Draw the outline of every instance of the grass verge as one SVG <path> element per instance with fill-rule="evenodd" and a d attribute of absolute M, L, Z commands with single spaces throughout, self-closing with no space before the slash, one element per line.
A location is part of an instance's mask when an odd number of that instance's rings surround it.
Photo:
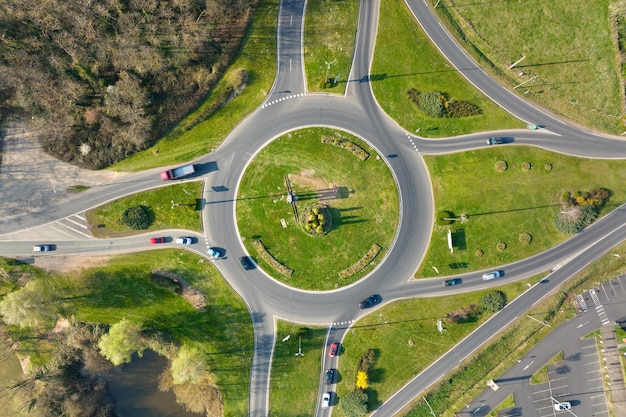
<path fill-rule="evenodd" d="M 397 189 L 389 168 L 382 159 L 377 159 L 375 150 L 349 134 L 325 128 L 311 128 L 292 132 L 274 141 L 258 153 L 243 175 L 237 202 L 237 216 L 238 228 L 247 249 L 270 275 L 290 285 L 305 289 L 327 290 L 351 283 L 371 271 L 391 245 L 399 222 L 399 203 Z M 288 173 L 291 185 L 298 198 L 297 205 L 299 213 L 304 213 L 308 207 L 320 202 L 328 205 L 332 218 L 332 228 L 325 236 L 308 235 L 295 220 L 291 206 L 286 201 L 287 191 L 284 178 Z M 341 137 L 356 143 L 371 155 L 364 162 L 348 150 L 322 143 L 323 136 Z M 294 271 L 289 279 L 276 272 L 259 255 L 251 242 L 260 238 L 268 252 L 280 263 Z M 375 243 L 383 248 L 370 264 L 356 274 L 341 280 L 339 272 L 357 263 Z"/>
<path fill-rule="evenodd" d="M 511 394 L 501 403 L 491 411 L 488 415 L 488 417 L 499 417 L 499 410 L 515 406 L 515 402 L 512 394 Z"/>
<path fill-rule="evenodd" d="M 624 131 L 622 101 L 621 73 L 618 56 L 617 28 L 610 13 L 610 0 L 589 1 L 550 1 L 532 0 L 521 3 L 498 2 L 494 3 L 464 3 L 453 0 L 441 0 L 435 11 L 468 52 L 503 83 L 511 88 L 525 82 L 519 93 L 545 105 L 557 112 L 594 128 L 619 135 Z M 523 57 L 525 57 L 513 70 L 508 67 Z M 529 9 L 533 11 L 531 18 L 518 18 L 528 14 Z"/>
<path fill-rule="evenodd" d="M 548 365 L 556 363 L 563 360 L 563 356 L 562 352 L 557 353 L 546 365 L 541 368 L 531 377 L 530 382 L 532 384 L 538 384 L 547 382 L 549 373 L 548 370 Z"/>
<path fill-rule="evenodd" d="M 500 129 L 523 128 L 524 124 L 507 113 L 467 82 L 438 52 L 420 28 L 404 3 L 399 1 L 383 1 L 380 6 L 380 14 L 376 48 L 372 65 L 370 80 L 374 94 L 381 107 L 404 128 L 411 132 L 416 132 L 419 128 L 419 135 L 426 137 L 444 137 Z M 451 98 L 472 103 L 482 110 L 482 115 L 459 118 L 430 118 L 408 99 L 407 90 L 414 88 L 422 92 L 437 91 L 446 94 Z"/>
<path fill-rule="evenodd" d="M 626 180 L 626 161 L 612 160 L 595 160 L 568 156 L 530 147 L 505 146 L 497 148 L 492 148 L 449 155 L 424 157 L 432 179 L 436 211 L 447 210 L 458 216 L 464 213 L 469 216 L 466 222 L 457 221 L 449 226 L 435 226 L 427 254 L 416 276 L 435 276 L 433 265 L 444 275 L 476 270 L 508 263 L 534 255 L 566 240 L 569 236 L 557 231 L 554 225 L 554 217 L 561 208 L 559 198 L 563 191 L 590 191 L 601 187 L 610 190 L 610 198 L 601 211 L 600 215 L 610 212 L 626 200 L 626 192 L 622 185 Z M 455 243 L 454 253 L 450 253 L 447 240 L 448 229 L 452 230 Z M 498 160 L 506 161 L 508 168 L 505 172 L 498 172 L 493 168 Z M 533 239 L 527 244 L 522 243 L 519 236 L 524 233 L 529 233 Z M 496 245 L 500 242 L 506 243 L 506 250 L 497 250 Z M 530 162 L 531 168 L 527 171 L 522 168 L 523 162 Z M 546 164 L 550 164 L 552 169 L 545 169 Z M 482 255 L 477 257 L 477 251 L 482 251 Z"/>
<path fill-rule="evenodd" d="M 334 0 L 308 0 L 304 25 L 304 60 L 308 91 L 344 94 L 347 84 L 347 79 L 350 72 L 354 50 L 360 3 L 358 0 L 349 0 L 338 2 Z M 331 80 L 337 78 L 339 82 L 329 82 L 325 88 L 326 77 Z"/>
<path fill-rule="evenodd" d="M 240 52 L 222 78 L 197 110 L 189 115 L 154 145 L 146 150 L 138 153 L 110 167 L 117 171 L 136 171 L 161 166 L 189 161 L 210 152 L 220 144 L 239 122 L 261 104 L 272 86 L 276 61 L 276 30 L 279 0 L 263 0 L 256 8 Z M 242 69 L 248 74 L 245 87 L 237 97 L 225 103 L 223 94 L 237 87 Z M 207 108 L 215 108 L 214 112 L 207 114 Z"/>
<path fill-rule="evenodd" d="M 346 336 L 342 344 L 343 350 L 339 369 L 342 379 L 337 388 L 338 397 L 341 398 L 354 389 L 354 384 L 358 362 L 368 349 L 373 349 L 377 354 L 373 365 L 368 372 L 369 387 L 366 391 L 370 410 L 376 409 L 395 392 L 444 353 L 488 319 L 489 314 L 480 314 L 471 307 L 477 306 L 484 295 L 495 290 L 503 291 L 509 300 L 513 300 L 528 288 L 526 284 L 538 281 L 542 277 L 534 277 L 526 280 L 486 290 L 443 297 L 403 300 L 393 303 L 358 321 Z M 455 322 L 448 322 L 445 318 L 448 313 L 466 314 L 465 318 L 460 318 Z M 437 319 L 444 319 L 442 334 L 437 329 Z M 339 410 L 335 409 L 339 416 L 345 415 Z"/>
<path fill-rule="evenodd" d="M 275 347 L 272 362 L 269 416 L 311 416 L 315 415 L 318 388 L 320 383 L 321 365 L 320 347 L 324 345 L 324 341 L 327 329 L 319 327 L 305 327 L 282 321 L 278 321 Z M 299 351 L 299 337 L 301 337 L 301 351 L 303 355 L 296 355 Z M 285 342 L 279 342 L 289 335 L 289 340 Z"/>
<path fill-rule="evenodd" d="M 576 314 L 574 307 L 569 302 L 573 295 L 595 287 L 597 282 L 606 282 L 626 272 L 626 265 L 612 254 L 617 253 L 621 256 L 626 256 L 626 243 L 622 243 L 613 249 L 596 262 L 582 270 L 557 292 L 530 310 L 527 314 L 550 324 L 550 328 L 533 321 L 522 318 L 514 322 L 494 341 L 477 353 L 444 380 L 430 390 L 426 397 L 438 416 L 445 417 L 453 417 L 456 410 L 462 410 L 467 403 L 480 394 L 485 388 L 487 381 L 500 375 L 515 363 L 517 359 L 525 354 L 548 334 L 553 329 Z M 431 413 L 422 406 L 415 406 L 405 415 L 409 417 L 428 417 Z"/>
<path fill-rule="evenodd" d="M 174 228 L 191 230 L 201 232 L 202 228 L 202 217 L 201 217 L 203 182 L 189 182 L 180 184 L 175 184 L 136 194 L 116 200 L 99 207 L 86 211 L 87 222 L 94 237 L 103 238 L 119 237 L 148 232 L 157 230 Z M 149 228 L 144 230 L 134 230 L 121 223 L 120 218 L 126 208 L 142 205 L 149 209 L 151 224 Z M 179 204 L 173 206 L 172 202 Z"/>

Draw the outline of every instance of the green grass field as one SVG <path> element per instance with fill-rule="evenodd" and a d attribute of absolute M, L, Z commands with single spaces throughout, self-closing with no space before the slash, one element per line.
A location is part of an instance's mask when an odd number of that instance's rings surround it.
<path fill-rule="evenodd" d="M 192 230 L 202 232 L 201 201 L 204 182 L 188 182 L 183 184 L 175 184 L 136 194 L 113 201 L 104 205 L 87 211 L 86 217 L 93 236 L 102 238 L 127 236 L 152 231 L 172 228 Z M 147 230 L 133 230 L 121 223 L 120 218 L 125 209 L 141 205 L 150 208 L 152 224 Z M 179 205 L 173 206 L 172 201 Z"/>
<path fill-rule="evenodd" d="M 621 69 L 617 59 L 618 47 L 613 37 L 609 4 L 615 3 L 609 0 L 585 1 L 551 0 L 532 0 L 521 2 L 460 2 L 453 0 L 442 0 L 435 10 L 444 22 L 451 16 L 464 35 L 466 49 L 472 51 L 471 44 L 488 59 L 480 61 L 487 67 L 496 67 L 502 81 L 511 88 L 536 77 L 517 90 L 520 94 L 544 104 L 555 111 L 588 126 L 615 134 L 621 134 L 625 128 L 621 121 L 623 110 L 621 106 L 622 94 L 620 84 Z M 524 60 L 510 71 L 509 66 L 525 56 Z"/>
<path fill-rule="evenodd" d="M 369 272 L 382 258 L 391 245 L 399 222 L 399 206 L 397 190 L 389 168 L 382 159 L 377 159 L 375 151 L 351 135 L 325 128 L 312 128 L 292 132 L 274 141 L 258 153 L 247 169 L 241 181 L 237 204 L 237 221 L 240 234 L 247 249 L 267 272 L 290 285 L 305 289 L 326 290 L 349 284 Z M 289 174 L 294 191 L 299 198 L 297 204 L 299 212 L 319 201 L 329 205 L 333 219 L 333 229 L 323 237 L 312 237 L 305 233 L 295 221 L 290 205 L 286 201 L 285 174 Z M 259 237 L 269 252 L 281 263 L 294 271 L 292 278 L 285 278 L 275 272 L 257 256 L 251 242 Z M 340 281 L 338 272 L 358 262 L 374 244 L 382 245 L 382 249 L 371 265 L 359 273 Z M 322 136 L 336 136 L 357 142 L 370 153 L 370 157 L 363 162 L 350 151 L 321 142 Z M 314 197 L 321 191 L 328 199 Z M 337 194 L 332 193 L 333 185 L 337 187 Z M 281 219 L 285 220 L 286 228 L 281 226 Z"/>
<path fill-rule="evenodd" d="M 373 92 L 382 108 L 403 127 L 412 133 L 419 129 L 419 135 L 426 137 L 444 137 L 469 133 L 509 128 L 523 128 L 524 124 L 507 113 L 468 83 L 439 53 L 425 35 L 402 1 L 383 1 L 380 6 L 380 14 L 376 48 L 371 71 L 371 81 Z M 429 118 L 410 101 L 406 93 L 411 87 L 423 92 L 436 91 L 444 93 L 455 99 L 470 102 L 482 109 L 482 115 L 460 118 Z"/>
<path fill-rule="evenodd" d="M 276 29 L 279 0 L 263 0 L 255 10 L 251 25 L 238 55 L 216 87 L 211 92 L 203 104 L 175 127 L 153 146 L 146 150 L 138 153 L 110 167 L 117 171 L 135 171 L 189 161 L 210 152 L 220 144 L 239 122 L 261 104 L 269 92 L 275 76 L 276 54 Z M 182 129 L 198 116 L 205 108 L 216 104 L 216 100 L 220 100 L 222 92 L 232 86 L 233 75 L 240 69 L 245 69 L 248 77 L 246 86 L 239 96 L 235 98 L 189 130 Z"/>
<path fill-rule="evenodd" d="M 344 93 L 347 85 L 347 78 L 351 69 L 360 4 L 359 0 L 346 0 L 339 2 L 335 0 L 308 0 L 306 9 L 304 31 L 304 61 L 308 92 Z M 327 72 L 329 80 L 338 76 L 338 82 L 329 88 L 324 88 Z M 332 63 L 329 70 L 327 63 Z"/>
<path fill-rule="evenodd" d="M 318 388 L 322 371 L 320 349 L 324 344 L 327 329 L 322 327 L 305 327 L 282 321 L 277 321 L 276 343 L 272 360 L 270 400 L 269 416 L 311 416 L 315 415 Z M 299 336 L 301 336 L 301 348 L 302 356 L 295 354 L 299 352 Z M 286 336 L 291 336 L 287 342 L 281 342 Z"/>
<path fill-rule="evenodd" d="M 424 156 L 432 179 L 436 211 L 443 210 L 452 211 L 457 217 L 466 212 L 468 219 L 464 224 L 457 220 L 451 227 L 457 246 L 452 254 L 447 246 L 447 226 L 435 226 L 427 254 L 416 276 L 435 276 L 434 265 L 442 275 L 456 274 L 504 264 L 528 257 L 550 248 L 570 237 L 555 230 L 553 219 L 560 208 L 559 197 L 563 191 L 590 191 L 600 187 L 610 190 L 611 196 L 599 215 L 607 213 L 626 201 L 626 191 L 623 186 L 626 179 L 626 161 L 614 160 L 594 160 L 568 156 L 530 147 L 506 146 L 441 156 Z M 494 165 L 497 160 L 507 161 L 508 169 L 502 173 L 495 172 Z M 532 243 L 523 245 L 518 238 L 523 233 L 531 233 Z M 521 166 L 524 160 L 532 164 L 530 171 L 523 171 Z M 508 248 L 503 251 L 496 250 L 497 242 L 505 242 Z M 544 168 L 548 163 L 553 165 L 551 171 Z M 481 257 L 476 256 L 477 249 L 485 254 Z"/>

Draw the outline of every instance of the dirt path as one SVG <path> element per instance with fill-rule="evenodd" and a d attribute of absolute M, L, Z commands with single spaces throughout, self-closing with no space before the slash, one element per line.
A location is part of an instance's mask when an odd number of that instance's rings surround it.
<path fill-rule="evenodd" d="M 25 122 L 11 122 L 3 127 L 0 138 L 2 143 L 1 150 L 0 177 L 0 216 L 7 218 L 34 211 L 34 208 L 62 199 L 69 194 L 68 187 L 80 185 L 91 186 L 109 181 L 125 174 L 107 171 L 93 171 L 82 169 L 60 161 L 48 155 L 42 151 L 37 138 L 37 132 L 29 128 Z"/>

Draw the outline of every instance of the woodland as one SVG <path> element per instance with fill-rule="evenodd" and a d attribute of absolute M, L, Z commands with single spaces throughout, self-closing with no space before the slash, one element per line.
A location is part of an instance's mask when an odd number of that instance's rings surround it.
<path fill-rule="evenodd" d="M 239 48 L 257 0 L 39 0 L 3 0 L 0 9 L 0 118 L 4 121 L 16 118 L 27 120 L 37 130 L 44 150 L 61 160 L 89 169 L 104 168 L 148 147 L 198 105 L 210 91 Z"/>

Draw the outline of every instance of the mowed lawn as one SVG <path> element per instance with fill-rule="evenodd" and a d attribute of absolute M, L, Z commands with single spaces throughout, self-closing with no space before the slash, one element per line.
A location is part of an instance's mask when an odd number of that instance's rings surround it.
<path fill-rule="evenodd" d="M 304 62 L 307 81 L 307 91 L 344 94 L 347 84 L 347 78 L 350 72 L 354 50 L 360 3 L 358 0 L 344 0 L 339 2 L 335 0 L 308 0 L 305 16 L 304 33 Z M 331 87 L 323 88 L 327 73 L 329 79 L 337 77 L 338 82 Z"/>
<path fill-rule="evenodd" d="M 477 2 L 460 2 L 449 0 L 442 0 L 436 11 L 441 15 L 446 9 L 453 16 L 469 40 L 501 70 L 510 87 L 537 77 L 516 90 L 527 97 L 538 100 L 557 112 L 594 128 L 621 135 L 625 128 L 621 121 L 622 111 L 621 105 L 620 68 L 617 58 L 618 51 L 612 35 L 610 5 L 614 1 L 606 0 L 544 0 Z M 512 70 L 507 67 L 525 56 L 523 60 Z"/>
<path fill-rule="evenodd" d="M 418 135 L 426 137 L 445 137 L 469 133 L 511 128 L 523 128 L 524 124 L 504 111 L 465 80 L 440 54 L 423 32 L 403 2 L 399 1 L 382 1 L 380 7 L 380 13 L 375 52 L 371 71 L 370 80 L 374 94 L 381 107 L 404 128 L 411 132 L 419 131 Z M 469 102 L 479 107 L 482 111 L 481 115 L 459 118 L 430 118 L 408 99 L 407 90 L 414 88 L 421 92 L 436 91 L 447 95 L 452 99 Z"/>
<path fill-rule="evenodd" d="M 416 276 L 435 276 L 434 265 L 441 275 L 451 275 L 501 265 L 528 257 L 554 246 L 570 236 L 560 233 L 554 226 L 555 214 L 562 209 L 558 199 L 562 192 L 591 191 L 597 188 L 604 188 L 610 191 L 610 197 L 599 215 L 607 213 L 626 201 L 626 192 L 623 185 L 626 181 L 626 161 L 614 160 L 596 160 L 567 156 L 535 148 L 518 146 L 504 146 L 493 148 L 441 156 L 425 156 L 426 163 L 431 174 L 436 211 L 447 210 L 458 216 L 466 213 L 469 219 L 465 222 L 457 221 L 449 227 L 453 232 L 455 246 L 453 254 L 449 251 L 447 236 L 448 226 L 435 226 L 427 254 Z M 497 160 L 507 161 L 508 169 L 502 173 L 497 172 L 494 167 Z M 523 233 L 530 233 L 533 240 L 528 244 L 522 244 L 518 237 Z M 507 248 L 500 252 L 496 247 L 498 242 L 506 242 Z M 530 162 L 532 168 L 527 171 L 522 170 L 522 162 Z M 482 257 L 475 255 L 478 250 L 484 251 Z M 551 164 L 552 169 L 546 170 L 546 164 Z"/>
<path fill-rule="evenodd" d="M 376 151 L 350 134 L 325 128 L 310 128 L 292 132 L 275 140 L 257 154 L 244 173 L 237 198 L 237 219 L 239 232 L 248 251 L 270 275 L 297 288 L 326 290 L 349 284 L 369 272 L 382 259 L 392 243 L 399 221 L 399 202 L 396 184 L 384 160 L 376 158 Z M 317 238 L 307 235 L 295 220 L 290 204 L 286 200 L 287 191 L 284 178 L 289 173 L 291 185 L 298 198 L 297 205 L 299 213 L 318 201 L 328 205 L 332 213 L 332 228 L 328 234 Z M 295 271 L 290 279 L 280 275 L 260 259 L 252 243 L 256 239 L 261 239 L 266 248 L 280 263 Z M 358 262 L 375 243 L 383 248 L 369 266 L 356 275 L 340 280 L 338 273 Z M 371 154 L 364 162 L 350 151 L 320 142 L 323 136 L 341 137 L 358 144 Z M 333 185 L 338 191 L 333 193 Z M 321 193 L 322 198 L 315 197 Z"/>

